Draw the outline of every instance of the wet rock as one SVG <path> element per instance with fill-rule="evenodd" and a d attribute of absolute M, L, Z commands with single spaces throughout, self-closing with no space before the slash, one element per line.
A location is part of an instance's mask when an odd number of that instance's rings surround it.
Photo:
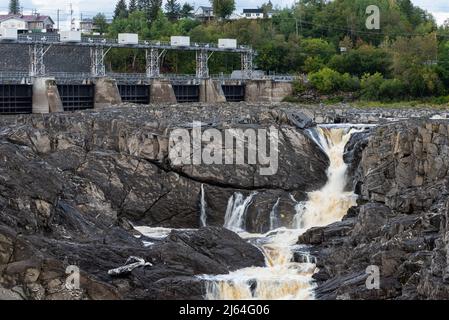
<path fill-rule="evenodd" d="M 37 161 L 46 161 L 47 167 L 63 171 L 69 178 L 83 181 L 84 199 L 78 199 L 81 206 L 93 206 L 95 210 L 126 217 L 139 224 L 186 228 L 199 225 L 198 207 L 201 184 L 205 187 L 208 206 L 207 215 L 212 225 L 223 225 L 223 214 L 228 200 L 234 192 L 248 193 L 255 190 L 266 191 L 267 201 L 277 201 L 276 194 L 302 193 L 318 189 L 326 182 L 325 170 L 328 165 L 328 158 L 301 130 L 291 125 L 283 116 L 287 111 L 279 111 L 277 116 L 273 115 L 273 110 L 266 108 L 260 112 L 256 109 L 241 108 L 192 106 L 181 109 L 170 106 L 156 108 L 144 108 L 140 107 L 113 109 L 101 112 L 85 112 L 55 115 L 20 117 L 16 119 L 16 124 L 4 129 L 2 137 L 8 143 L 4 148 L 13 148 L 19 146 Z M 168 157 L 169 135 L 171 128 L 184 128 L 191 132 L 193 121 L 202 121 L 203 129 L 214 128 L 224 134 L 224 130 L 263 130 L 273 128 L 279 130 L 279 142 L 274 175 L 261 175 L 259 165 L 248 164 L 174 165 Z M 291 205 L 285 215 L 291 217 L 295 212 Z M 264 217 L 262 222 L 255 222 L 256 228 L 263 229 Z M 248 120 L 244 126 L 237 117 L 244 117 Z M 267 216 L 265 210 L 261 216 Z"/>
<path fill-rule="evenodd" d="M 345 161 L 350 162 L 350 173 L 355 189 L 360 195 L 358 206 L 350 209 L 343 221 L 326 227 L 310 229 L 299 238 L 299 242 L 312 245 L 311 252 L 316 258 L 320 270 L 314 277 L 318 284 L 317 297 L 321 299 L 447 299 L 449 295 L 447 279 L 448 269 L 446 256 L 448 248 L 447 225 L 447 183 L 449 177 L 447 169 L 449 124 L 445 121 L 435 120 L 409 120 L 380 126 L 373 131 L 353 139 L 346 148 Z M 368 289 L 364 281 L 368 276 L 365 269 L 371 266 L 379 267 L 380 276 L 380 289 Z"/>

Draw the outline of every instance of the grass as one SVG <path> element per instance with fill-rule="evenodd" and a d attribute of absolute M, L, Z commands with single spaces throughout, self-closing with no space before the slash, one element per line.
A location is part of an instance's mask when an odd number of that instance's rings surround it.
<path fill-rule="evenodd" d="M 430 99 L 413 100 L 409 100 L 389 102 L 373 101 L 356 101 L 348 103 L 348 105 L 358 108 L 377 108 L 400 109 L 433 109 L 440 110 L 449 109 L 449 103 L 445 101 L 439 100 L 436 98 L 428 98 Z"/>
<path fill-rule="evenodd" d="M 449 96 L 444 96 L 440 97 L 431 97 L 419 99 L 412 100 L 394 101 L 389 102 L 383 101 L 375 101 L 357 100 L 350 102 L 344 102 L 341 97 L 335 97 L 328 99 L 322 100 L 321 103 L 326 106 L 335 106 L 336 104 L 343 103 L 351 107 L 358 108 L 367 108 L 365 109 L 374 108 L 399 109 L 424 109 L 447 110 L 449 109 Z M 317 105 L 317 103 L 315 102 L 306 103 L 294 97 L 287 97 L 283 102 L 299 103 L 304 104 Z"/>

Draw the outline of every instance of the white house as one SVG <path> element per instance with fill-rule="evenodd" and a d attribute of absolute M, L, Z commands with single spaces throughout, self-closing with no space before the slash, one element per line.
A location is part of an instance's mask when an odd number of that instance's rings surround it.
<path fill-rule="evenodd" d="M 50 31 L 54 29 L 54 21 L 50 18 L 52 17 L 36 14 L 31 15 L 11 14 L 5 15 L 0 15 L 0 27 L 10 29 L 16 29 L 20 32 L 21 31 L 43 30 Z"/>
<path fill-rule="evenodd" d="M 243 13 L 242 14 L 244 18 L 249 19 L 263 19 L 264 17 L 264 10 L 262 9 L 243 9 Z"/>
<path fill-rule="evenodd" d="M 27 30 L 28 30 L 28 23 L 23 19 L 19 17 L 13 16 L 9 16 L 3 19 L 2 20 L 2 16 L 0 16 L 0 26 L 1 28 L 10 29 L 17 29 L 18 31 Z"/>
<path fill-rule="evenodd" d="M 213 20 L 215 16 L 214 15 L 213 8 L 211 7 L 203 6 L 199 6 L 197 10 L 194 15 L 196 18 L 204 21 Z"/>

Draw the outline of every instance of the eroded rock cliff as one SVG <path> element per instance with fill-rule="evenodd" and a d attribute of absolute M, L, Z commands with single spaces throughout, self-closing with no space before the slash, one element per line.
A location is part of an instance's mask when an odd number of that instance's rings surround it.
<path fill-rule="evenodd" d="M 447 210 L 449 155 L 449 125 L 446 120 L 409 120 L 377 127 L 370 133 L 357 137 L 349 144 L 347 160 L 353 160 L 350 171 L 353 185 L 359 194 L 359 205 L 351 209 L 342 221 L 327 227 L 311 229 L 300 238 L 300 242 L 313 245 L 313 254 L 317 257 L 319 272 L 314 276 L 320 284 L 317 290 L 318 298 L 365 299 L 449 299 L 448 264 Z M 366 268 L 372 265 L 380 268 L 380 290 L 369 290 L 365 283 L 368 276 Z"/>
<path fill-rule="evenodd" d="M 228 200 L 236 191 L 246 195 L 257 190 L 257 199 L 250 209 L 248 227 L 256 231 L 268 230 L 270 209 L 280 197 L 288 219 L 293 217 L 295 204 L 290 195 L 300 199 L 305 197 L 305 192 L 317 189 L 325 183 L 328 159 L 297 125 L 306 124 L 312 120 L 298 113 L 293 124 L 291 113 L 268 109 L 222 108 L 195 106 L 185 107 L 167 106 L 153 108 L 143 107 L 114 109 L 102 112 L 85 112 L 3 118 L 0 130 L 0 290 L 1 298 L 53 299 L 128 299 L 203 298 L 204 285 L 193 276 L 203 274 L 224 274 L 244 267 L 264 265 L 264 258 L 261 252 L 232 232 L 221 228 Z M 206 128 L 215 128 L 222 131 L 228 128 L 248 128 L 261 129 L 274 126 L 280 130 L 279 170 L 274 176 L 259 176 L 254 165 L 174 166 L 168 156 L 168 134 L 172 128 L 191 128 L 192 121 L 201 121 Z M 130 224 L 174 228 L 198 228 L 200 224 L 200 197 L 202 184 L 205 191 L 208 227 L 197 230 L 174 231 L 164 240 L 146 239 L 134 230 Z M 66 289 L 66 268 L 70 265 L 80 266 L 82 290 L 76 291 Z M 118 276 L 109 275 L 108 270 L 123 266 L 132 255 L 153 265 L 138 268 Z M 153 244 L 145 248 L 142 239 Z"/>

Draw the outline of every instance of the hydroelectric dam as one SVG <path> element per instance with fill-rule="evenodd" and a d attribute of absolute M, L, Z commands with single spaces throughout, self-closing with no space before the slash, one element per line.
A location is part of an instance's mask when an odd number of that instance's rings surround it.
<path fill-rule="evenodd" d="M 19 34 L 15 39 L 0 40 L 0 114 L 46 113 L 90 109 L 100 109 L 125 102 L 143 104 L 201 102 L 210 103 L 237 102 L 241 101 L 266 103 L 279 102 L 292 93 L 293 76 L 264 76 L 254 71 L 254 51 L 251 47 L 243 45 L 227 47 L 217 45 L 185 42 L 180 44 L 168 42 L 140 40 L 129 42 L 113 39 L 80 37 L 76 41 L 64 40 L 60 34 L 42 33 Z M 105 59 L 109 51 L 114 48 L 145 50 L 146 73 L 138 74 L 106 72 Z M 196 52 L 196 75 L 171 75 L 161 73 L 161 61 L 168 50 L 191 51 Z M 235 75 L 210 75 L 208 61 L 215 52 L 225 52 L 241 55 L 241 70 Z"/>

